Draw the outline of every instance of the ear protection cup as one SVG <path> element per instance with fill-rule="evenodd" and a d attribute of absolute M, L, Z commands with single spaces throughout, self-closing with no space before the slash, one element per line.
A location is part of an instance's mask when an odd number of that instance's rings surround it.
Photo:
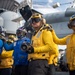
<path fill-rule="evenodd" d="M 68 28 L 71 29 L 72 27 L 71 23 L 68 23 Z"/>
<path fill-rule="evenodd" d="M 42 18 L 42 23 L 45 24 L 46 24 L 46 19 Z"/>
<path fill-rule="evenodd" d="M 70 21 L 69 20 L 68 27 L 70 30 L 74 25 L 75 27 L 75 19 L 74 19 Z"/>

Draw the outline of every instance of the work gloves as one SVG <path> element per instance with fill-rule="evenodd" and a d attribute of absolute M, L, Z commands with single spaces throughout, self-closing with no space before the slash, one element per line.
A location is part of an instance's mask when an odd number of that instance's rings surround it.
<path fill-rule="evenodd" d="M 28 46 L 30 47 L 25 51 L 28 53 L 34 53 L 34 48 L 32 46 Z"/>
<path fill-rule="evenodd" d="M 28 43 L 26 43 L 24 42 L 21 46 L 21 50 L 28 53 L 33 53 L 34 52 L 34 48 Z"/>

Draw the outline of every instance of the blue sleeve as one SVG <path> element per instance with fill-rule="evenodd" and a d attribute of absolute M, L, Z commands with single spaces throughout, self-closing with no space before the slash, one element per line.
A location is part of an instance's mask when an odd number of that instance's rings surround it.
<path fill-rule="evenodd" d="M 0 49 L 3 45 L 3 42 L 0 38 Z"/>
<path fill-rule="evenodd" d="M 3 43 L 3 42 L 0 38 L 0 55 L 2 53 Z"/>
<path fill-rule="evenodd" d="M 5 50 L 8 50 L 6 51 L 10 50 L 14 50 L 14 46 L 13 43 L 9 45 L 6 43 L 4 43 L 4 46 Z"/>

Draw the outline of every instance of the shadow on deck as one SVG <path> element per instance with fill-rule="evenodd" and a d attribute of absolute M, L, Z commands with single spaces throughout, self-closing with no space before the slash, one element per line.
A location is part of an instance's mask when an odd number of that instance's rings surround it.
<path fill-rule="evenodd" d="M 69 75 L 69 73 L 67 72 L 56 72 L 56 75 Z"/>

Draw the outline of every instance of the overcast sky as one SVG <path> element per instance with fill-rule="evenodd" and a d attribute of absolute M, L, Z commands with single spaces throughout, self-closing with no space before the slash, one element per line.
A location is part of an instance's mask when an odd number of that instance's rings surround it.
<path fill-rule="evenodd" d="M 75 0 L 32 0 L 34 4 L 36 4 L 37 6 L 38 3 L 44 5 L 42 6 L 50 5 L 50 6 L 56 3 L 56 2 L 60 2 L 58 3 L 63 4 L 59 7 L 55 9 L 64 10 L 68 7 L 72 5 L 70 4 L 66 4 L 72 2 Z M 63 5 L 64 4 L 66 5 Z"/>
<path fill-rule="evenodd" d="M 32 0 L 34 4 L 38 5 L 36 4 L 42 4 L 44 6 L 49 4 L 50 5 L 54 4 L 54 3 L 58 2 L 62 4 L 67 3 L 74 1 L 75 0 Z M 55 9 L 57 9 L 64 10 L 68 7 L 72 5 L 70 4 L 65 4 L 67 5 L 63 5 Z M 24 0 L 15 0 L 18 1 L 19 3 Z"/>

